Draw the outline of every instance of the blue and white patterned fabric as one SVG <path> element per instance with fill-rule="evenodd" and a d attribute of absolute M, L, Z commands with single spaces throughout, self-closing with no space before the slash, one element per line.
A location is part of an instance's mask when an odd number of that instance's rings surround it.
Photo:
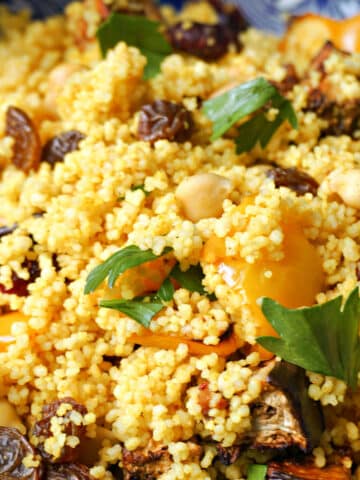
<path fill-rule="evenodd" d="M 319 13 L 334 18 L 345 18 L 360 13 L 360 0 L 231 0 L 239 6 L 251 24 L 261 29 L 270 31 L 278 34 L 283 31 L 286 23 L 286 19 L 291 15 L 299 14 L 309 12 Z M 34 18 L 41 18 L 55 13 L 59 13 L 70 0 L 0 0 L 0 4 L 4 3 L 16 10 L 23 8 L 32 8 Z M 160 0 L 168 3 L 172 3 L 178 5 L 180 0 Z"/>

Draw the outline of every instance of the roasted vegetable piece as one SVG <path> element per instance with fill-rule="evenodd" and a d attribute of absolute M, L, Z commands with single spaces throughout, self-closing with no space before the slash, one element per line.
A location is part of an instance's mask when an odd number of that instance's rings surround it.
<path fill-rule="evenodd" d="M 133 451 L 129 451 L 124 448 L 123 451 L 123 468 L 124 480 L 154 480 L 167 471 L 170 467 L 171 459 L 167 447 L 158 447 L 152 451 L 149 447 L 145 449 L 138 449 Z"/>
<path fill-rule="evenodd" d="M 268 465 L 267 478 L 269 480 L 350 480 L 351 476 L 350 471 L 339 465 L 334 465 L 323 468 L 318 468 L 313 465 L 293 463 L 289 461 L 279 463 L 272 462 Z"/>
<path fill-rule="evenodd" d="M 152 142 L 161 139 L 175 140 L 181 142 L 187 140 L 190 136 L 193 123 L 191 114 L 186 108 L 179 104 L 163 100 L 157 100 L 151 104 L 144 105 L 141 110 L 139 120 L 138 134 L 141 139 Z"/>
<path fill-rule="evenodd" d="M 268 375 L 267 383 L 259 400 L 253 405 L 252 418 L 251 447 L 256 449 L 265 450 L 269 449 L 282 450 L 290 448 L 306 453 L 310 452 L 319 442 L 324 426 L 322 412 L 317 402 L 308 397 L 308 381 L 304 370 L 294 365 L 282 361 L 276 362 Z"/>
<path fill-rule="evenodd" d="M 45 440 L 54 435 L 51 431 L 51 422 L 54 417 L 59 417 L 62 429 L 62 430 L 67 436 L 71 435 L 79 438 L 80 442 L 86 431 L 86 427 L 81 423 L 78 425 L 71 420 L 71 412 L 74 411 L 79 413 L 83 416 L 87 413 L 87 409 L 82 405 L 78 403 L 73 399 L 69 397 L 66 397 L 47 404 L 43 407 L 41 420 L 37 421 L 34 426 L 33 436 L 40 438 L 37 447 L 40 453 L 45 460 L 53 463 L 72 462 L 77 460 L 79 453 L 79 444 L 74 448 L 67 445 L 63 447 L 60 456 L 55 458 L 44 450 L 44 444 Z M 59 408 L 64 404 L 69 404 L 72 408 L 67 409 L 65 414 L 58 414 Z"/>
<path fill-rule="evenodd" d="M 78 131 L 74 130 L 69 130 L 71 131 L 64 132 L 52 138 L 45 144 L 43 148 L 41 160 L 48 163 L 53 166 L 55 163 L 63 161 L 66 154 L 78 149 L 78 146 L 81 140 L 85 139 L 85 135 Z"/>
<path fill-rule="evenodd" d="M 9 106 L 6 113 L 6 123 L 5 134 L 12 137 L 14 140 L 13 153 L 13 163 L 16 167 L 21 169 L 26 173 L 32 169 L 36 170 L 39 165 L 41 153 L 41 142 L 36 128 L 29 116 L 22 110 L 13 106 Z"/>
<path fill-rule="evenodd" d="M 63 464 L 57 464 L 53 465 L 49 464 L 46 471 L 45 480 L 90 480 L 93 478 L 90 474 L 89 469 L 87 466 L 81 464 L 71 463 L 65 463 Z"/>
<path fill-rule="evenodd" d="M 271 169 L 267 173 L 267 177 L 272 179 L 274 181 L 276 188 L 283 186 L 288 188 L 294 191 L 298 196 L 303 195 L 310 192 L 313 196 L 317 196 L 318 183 L 311 176 L 304 172 L 299 170 L 295 167 L 287 168 L 276 167 Z"/>
<path fill-rule="evenodd" d="M 24 458 L 35 454 L 34 450 L 23 435 L 15 428 L 0 427 L 0 480 L 13 480 L 17 479 L 22 480 L 39 480 L 41 477 L 41 467 L 35 468 L 36 467 L 27 468 L 22 462 Z"/>

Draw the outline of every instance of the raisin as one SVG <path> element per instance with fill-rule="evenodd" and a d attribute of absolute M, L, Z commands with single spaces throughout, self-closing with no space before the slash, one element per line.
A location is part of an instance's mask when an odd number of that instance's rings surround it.
<path fill-rule="evenodd" d="M 22 110 L 11 105 L 7 110 L 6 115 L 6 123 L 5 134 L 12 137 L 14 140 L 13 155 L 12 161 L 15 166 L 27 173 L 32 169 L 36 170 L 39 165 L 41 154 L 41 144 L 39 136 L 35 126 L 27 114 Z"/>
<path fill-rule="evenodd" d="M 78 146 L 81 140 L 85 139 L 85 135 L 80 132 L 75 130 L 64 132 L 52 138 L 44 145 L 41 158 L 41 161 L 46 162 L 53 166 L 55 163 L 63 161 L 66 154 L 78 149 Z"/>
<path fill-rule="evenodd" d="M 93 478 L 90 474 L 89 469 L 87 466 L 81 464 L 71 463 L 65 463 L 63 464 L 48 465 L 45 477 L 45 480 L 90 480 Z"/>
<path fill-rule="evenodd" d="M 154 103 L 143 106 L 140 112 L 138 132 L 139 137 L 143 140 L 154 142 L 160 139 L 164 139 L 173 140 L 181 142 L 186 140 L 190 137 L 193 124 L 191 113 L 179 104 L 163 100 L 156 100 Z"/>
<path fill-rule="evenodd" d="M 39 276 L 41 272 L 39 265 L 37 260 L 31 260 L 27 259 L 21 264 L 22 268 L 26 268 L 29 273 L 29 278 L 27 279 L 20 278 L 15 272 L 12 272 L 12 281 L 13 285 L 10 289 L 5 289 L 3 285 L 0 284 L 0 292 L 10 294 L 14 294 L 21 297 L 28 295 L 28 285 L 36 280 Z"/>
<path fill-rule="evenodd" d="M 298 83 L 299 83 L 300 79 L 297 74 L 296 70 L 293 64 L 289 63 L 290 64 L 283 65 L 286 70 L 286 72 L 285 76 L 282 81 L 277 82 L 275 81 L 271 81 L 271 82 L 279 91 L 282 95 L 284 95 L 292 90 L 294 86 Z"/>
<path fill-rule="evenodd" d="M 21 462 L 27 455 L 34 455 L 35 451 L 24 436 L 15 428 L 9 428 L 0 426 L 0 479 L 6 479 L 39 480 L 41 477 L 41 466 L 37 467 L 27 467 Z"/>
<path fill-rule="evenodd" d="M 267 177 L 273 180 L 276 188 L 283 186 L 293 190 L 296 194 L 300 196 L 305 194 L 310 193 L 315 196 L 317 195 L 318 183 L 311 176 L 304 172 L 300 171 L 294 167 L 284 169 L 280 167 L 276 167 L 271 169 L 267 171 Z"/>
<path fill-rule="evenodd" d="M 75 411 L 83 415 L 87 414 L 87 409 L 82 405 L 78 403 L 73 399 L 69 397 L 65 397 L 65 398 L 57 400 L 45 405 L 42 410 L 42 418 L 34 424 L 33 435 L 39 437 L 40 441 L 37 447 L 41 455 L 46 461 L 56 463 L 69 462 L 73 462 L 77 460 L 79 452 L 79 445 L 74 448 L 68 445 L 64 446 L 58 458 L 55 458 L 44 450 L 44 441 L 54 435 L 51 431 L 51 421 L 53 417 L 61 418 L 62 426 L 62 431 L 68 436 L 76 436 L 81 440 L 84 436 L 86 432 L 86 428 L 83 424 L 77 425 L 71 419 L 71 412 Z M 70 411 L 66 412 L 64 416 L 58 416 L 57 411 L 62 404 L 69 404 L 73 407 Z"/>
<path fill-rule="evenodd" d="M 228 466 L 236 462 L 240 456 L 242 450 L 240 446 L 236 446 L 224 447 L 222 445 L 218 445 L 216 446 L 217 454 L 217 459 L 224 465 Z"/>
<path fill-rule="evenodd" d="M 172 46 L 177 49 L 198 57 L 208 61 L 216 60 L 224 55 L 228 50 L 230 44 L 234 44 L 238 48 L 240 48 L 238 37 L 239 32 L 245 29 L 247 25 L 237 8 L 231 5 L 228 5 L 218 0 L 212 0 L 211 3 L 217 12 L 218 16 L 218 23 L 214 24 L 209 24 L 198 22 L 185 21 L 176 23 L 167 29 L 167 36 Z"/>

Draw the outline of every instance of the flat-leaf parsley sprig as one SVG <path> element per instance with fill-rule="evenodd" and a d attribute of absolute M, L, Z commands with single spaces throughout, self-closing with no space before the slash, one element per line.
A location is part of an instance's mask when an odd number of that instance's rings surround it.
<path fill-rule="evenodd" d="M 164 280 L 158 291 L 142 297 L 137 297 L 131 300 L 123 299 L 100 300 L 99 306 L 117 310 L 132 318 L 145 327 L 149 327 L 152 318 L 161 311 L 165 303 L 171 301 L 174 295 L 175 289 L 171 280 L 175 280 L 180 286 L 194 292 L 198 292 L 203 295 L 207 294 L 202 284 L 204 275 L 200 265 L 191 266 L 188 270 L 182 271 L 177 262 Z M 98 288 L 103 281 L 107 278 L 109 287 L 113 288 L 118 277 L 127 270 L 156 259 L 167 254 L 173 249 L 166 247 L 160 255 L 156 255 L 150 249 L 146 250 L 142 250 L 138 247 L 134 245 L 129 245 L 111 255 L 107 260 L 93 269 L 87 277 L 84 292 L 85 294 L 89 294 Z"/>
<path fill-rule="evenodd" d="M 154 21 L 142 16 L 114 13 L 98 28 L 96 35 L 98 39 L 102 55 L 105 56 L 108 50 L 112 48 L 117 44 L 122 41 L 131 46 L 137 47 L 140 51 L 147 59 L 147 63 L 144 70 L 144 79 L 147 80 L 157 75 L 160 71 L 160 67 L 162 62 L 166 56 L 172 53 L 172 48 L 160 30 L 161 26 L 160 22 Z"/>
<path fill-rule="evenodd" d="M 344 381 L 354 389 L 357 385 L 358 372 L 360 371 L 360 343 L 359 336 L 360 314 L 360 306 L 359 289 L 355 288 L 350 294 L 342 308 L 343 297 L 339 296 L 323 304 L 305 308 L 291 309 L 282 306 L 272 299 L 266 298 L 262 299 L 262 310 L 265 316 L 274 328 L 281 338 L 263 336 L 256 339 L 260 345 L 289 362 L 313 372 L 335 377 Z"/>
<path fill-rule="evenodd" d="M 208 118 L 213 121 L 213 132 L 211 138 L 212 141 L 220 137 L 240 120 L 251 114 L 256 113 L 253 117 L 241 124 L 238 129 L 238 135 L 235 140 L 237 148 L 237 153 L 242 153 L 250 150 L 259 142 L 262 148 L 265 148 L 275 132 L 285 120 L 288 120 L 292 127 L 298 129 L 298 124 L 295 112 L 289 100 L 282 96 L 274 85 L 261 76 L 253 80 L 246 82 L 235 87 L 222 94 L 204 102 L 203 111 Z M 269 120 L 267 114 L 271 107 L 277 109 L 277 114 L 273 120 Z"/>

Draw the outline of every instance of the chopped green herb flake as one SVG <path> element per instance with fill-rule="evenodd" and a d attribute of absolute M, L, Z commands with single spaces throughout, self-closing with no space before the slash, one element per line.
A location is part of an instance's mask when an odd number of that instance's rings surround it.
<path fill-rule="evenodd" d="M 170 277 L 176 280 L 180 285 L 182 287 L 192 292 L 198 292 L 201 294 L 207 294 L 202 284 L 204 276 L 202 269 L 200 265 L 190 266 L 188 270 L 184 271 L 181 270 L 178 262 L 174 267 L 170 273 Z"/>
<path fill-rule="evenodd" d="M 146 58 L 147 62 L 144 72 L 144 79 L 149 79 L 157 75 L 160 71 L 160 66 L 165 57 L 172 52 L 172 47 L 160 31 L 161 23 L 150 20 L 142 16 L 128 15 L 127 14 L 113 13 L 99 28 L 96 34 L 99 42 L 102 55 L 105 56 L 108 50 L 112 48 L 117 44 L 122 41 L 131 46 L 137 47 Z"/>
<path fill-rule="evenodd" d="M 131 187 L 131 189 L 132 191 L 141 190 L 144 192 L 145 196 L 151 195 L 149 194 L 151 193 L 145 190 L 145 186 L 140 184 L 141 185 L 135 185 Z"/>
<path fill-rule="evenodd" d="M 156 296 L 163 301 L 167 302 L 171 300 L 172 300 L 174 293 L 174 287 L 169 277 L 167 277 L 162 284 L 159 289 Z"/>
<path fill-rule="evenodd" d="M 266 479 L 267 467 L 266 465 L 258 465 L 254 464 L 249 466 L 247 477 L 247 480 L 264 480 Z"/>
<path fill-rule="evenodd" d="M 108 284 L 112 289 L 118 276 L 127 270 L 152 260 L 159 258 L 160 257 L 156 255 L 150 250 L 141 250 L 138 246 L 130 245 L 118 251 L 112 255 L 104 262 L 91 271 L 87 278 L 84 291 L 85 294 L 92 293 L 108 276 Z M 167 246 L 162 253 L 162 256 L 172 250 Z"/>
<path fill-rule="evenodd" d="M 280 95 L 278 91 L 272 84 L 262 77 L 258 78 L 242 84 L 216 97 L 205 102 L 203 110 L 206 116 L 213 121 L 213 132 L 211 138 L 212 141 L 220 137 L 235 124 L 244 117 L 261 109 L 256 115 L 245 122 L 238 129 L 239 134 L 235 141 L 237 146 L 237 153 L 242 153 L 250 150 L 259 142 L 262 148 L 265 148 L 273 135 L 282 123 L 287 119 L 293 128 L 297 128 L 298 126 L 296 115 L 291 104 L 287 99 Z M 278 109 L 278 113 L 273 121 L 267 120 L 265 112 L 271 107 Z"/>
<path fill-rule="evenodd" d="M 144 300 L 133 300 L 115 299 L 110 300 L 101 300 L 99 306 L 106 308 L 114 309 L 118 311 L 123 313 L 129 317 L 133 319 L 143 326 L 147 328 L 149 327 L 151 320 L 156 314 L 160 312 L 164 305 L 160 302 L 147 302 Z"/>
<path fill-rule="evenodd" d="M 257 338 L 257 342 L 263 347 L 291 363 L 313 372 L 335 377 L 344 381 L 354 389 L 357 385 L 357 378 L 360 367 L 360 343 L 359 339 L 360 305 L 359 291 L 356 287 L 347 299 L 343 308 L 341 308 L 343 298 L 340 296 L 323 304 L 309 307 L 294 309 L 288 309 L 268 298 L 264 298 L 262 302 L 262 310 L 267 319 L 278 333 L 280 338 L 265 336 Z"/>

